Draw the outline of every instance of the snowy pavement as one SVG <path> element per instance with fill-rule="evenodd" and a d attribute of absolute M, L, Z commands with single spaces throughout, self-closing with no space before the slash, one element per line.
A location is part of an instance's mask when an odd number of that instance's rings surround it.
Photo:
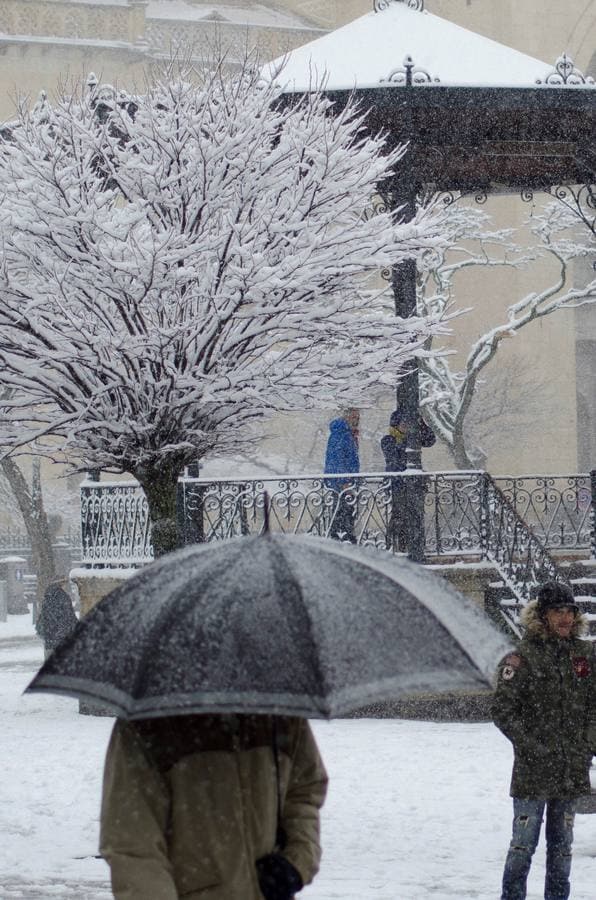
<path fill-rule="evenodd" d="M 330 776 L 330 791 L 323 818 L 324 861 L 316 883 L 298 895 L 307 900 L 497 900 L 502 864 L 509 837 L 511 809 L 507 794 L 512 756 L 508 742 L 489 723 L 445 724 L 399 720 L 341 720 L 313 724 Z M 22 691 L 43 659 L 42 648 L 27 616 L 11 617 L 0 629 L 0 900 L 104 900 L 110 896 L 107 865 L 97 858 L 98 816 L 102 764 L 112 720 L 78 715 L 76 701 L 44 695 L 22 696 Z M 577 816 L 571 900 L 593 900 L 596 896 L 596 815 Z M 544 846 L 541 842 L 530 878 L 529 900 L 541 900 L 544 871 Z"/>

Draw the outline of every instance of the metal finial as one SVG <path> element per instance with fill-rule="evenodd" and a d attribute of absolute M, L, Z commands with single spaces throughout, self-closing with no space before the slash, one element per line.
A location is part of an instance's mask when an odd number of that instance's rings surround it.
<path fill-rule="evenodd" d="M 586 76 L 576 67 L 572 58 L 564 52 L 556 61 L 554 69 L 543 79 L 537 79 L 535 83 L 558 86 L 590 85 L 596 84 L 595 79 L 591 76 Z"/>
<path fill-rule="evenodd" d="M 420 11 L 424 11 L 424 0 L 373 0 L 373 10 L 378 13 L 389 7 L 392 2 L 401 3 L 405 3 L 410 8 Z"/>
<path fill-rule="evenodd" d="M 432 76 L 424 69 L 415 65 L 411 56 L 407 55 L 404 59 L 402 67 L 398 67 L 392 70 L 386 78 L 379 79 L 382 82 L 389 82 L 393 84 L 402 84 L 408 86 L 415 84 L 420 84 L 439 83 L 440 79 Z"/>

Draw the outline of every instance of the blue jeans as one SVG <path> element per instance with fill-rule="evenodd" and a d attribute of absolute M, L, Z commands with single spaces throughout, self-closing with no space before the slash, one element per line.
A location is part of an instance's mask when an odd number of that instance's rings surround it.
<path fill-rule="evenodd" d="M 512 838 L 504 868 L 501 900 L 526 900 L 526 885 L 533 855 L 538 843 L 544 810 L 546 806 L 546 838 L 547 850 L 544 900 L 568 900 L 570 892 L 571 849 L 573 839 L 574 801 L 564 800 L 527 799 L 513 798 L 514 813 Z"/>

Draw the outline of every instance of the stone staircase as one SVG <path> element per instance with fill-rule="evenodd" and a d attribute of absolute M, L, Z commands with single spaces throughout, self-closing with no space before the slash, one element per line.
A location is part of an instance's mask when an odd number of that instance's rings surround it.
<path fill-rule="evenodd" d="M 576 574 L 570 574 L 570 583 L 579 606 L 588 621 L 589 631 L 588 638 L 596 642 L 596 570 L 587 568 Z"/>

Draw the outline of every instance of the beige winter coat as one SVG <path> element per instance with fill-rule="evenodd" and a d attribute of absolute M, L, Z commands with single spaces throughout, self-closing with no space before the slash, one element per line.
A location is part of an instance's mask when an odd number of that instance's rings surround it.
<path fill-rule="evenodd" d="M 275 850 L 278 821 L 278 780 L 282 824 L 287 840 L 283 853 L 298 871 L 306 885 L 317 873 L 320 859 L 319 812 L 326 793 L 327 777 L 308 723 L 304 719 L 261 716 L 201 716 L 191 715 L 126 723 L 118 720 L 113 730 L 105 765 L 101 819 L 100 849 L 111 868 L 113 893 L 116 900 L 261 900 L 254 861 Z M 274 749 L 274 726 L 277 734 L 279 780 Z"/>

